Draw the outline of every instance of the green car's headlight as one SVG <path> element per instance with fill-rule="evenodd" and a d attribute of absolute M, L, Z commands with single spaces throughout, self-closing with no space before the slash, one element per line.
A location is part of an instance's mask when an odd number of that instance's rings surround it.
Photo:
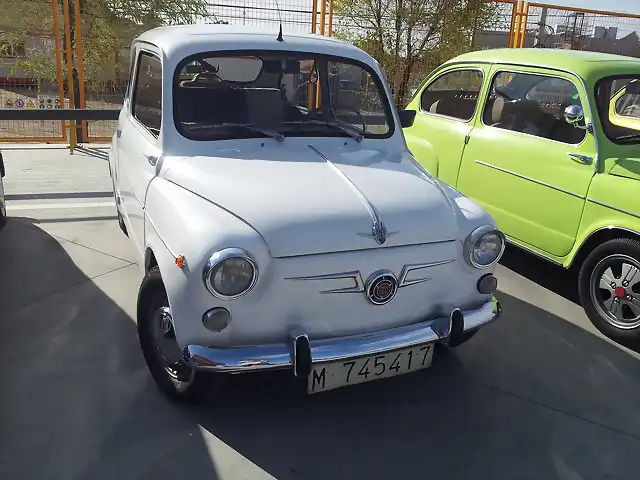
<path fill-rule="evenodd" d="M 463 253 L 466 261 L 475 268 L 482 269 L 489 268 L 495 265 L 500 259 L 504 251 L 506 244 L 504 234 L 491 225 L 485 225 L 474 230 L 467 238 L 464 243 Z"/>

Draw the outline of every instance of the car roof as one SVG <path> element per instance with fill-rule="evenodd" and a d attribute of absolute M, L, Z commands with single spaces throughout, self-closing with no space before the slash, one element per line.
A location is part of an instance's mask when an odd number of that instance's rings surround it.
<path fill-rule="evenodd" d="M 330 54 L 339 54 L 357 58 L 363 61 L 367 56 L 370 64 L 370 57 L 352 44 L 331 37 L 314 34 L 303 34 L 283 29 L 283 41 L 278 41 L 278 28 L 272 28 L 230 25 L 222 24 L 191 24 L 160 27 L 144 32 L 133 41 L 153 44 L 167 55 L 174 53 L 183 54 L 188 51 L 197 52 L 223 50 L 284 50 Z"/>
<path fill-rule="evenodd" d="M 500 48 L 471 52 L 460 55 L 446 62 L 447 64 L 462 62 L 513 64 L 551 68 L 559 70 L 570 71 L 584 78 L 597 77 L 616 74 L 623 71 L 634 73 L 640 73 L 640 59 L 626 56 L 597 52 L 543 48 Z"/>

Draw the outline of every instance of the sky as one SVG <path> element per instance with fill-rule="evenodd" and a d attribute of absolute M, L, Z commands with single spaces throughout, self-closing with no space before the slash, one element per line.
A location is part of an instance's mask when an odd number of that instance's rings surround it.
<path fill-rule="evenodd" d="M 606 3 L 601 0 L 561 0 L 556 2 L 548 0 L 543 3 L 550 3 L 565 6 L 579 7 L 589 9 L 600 10 L 604 9 L 610 11 L 631 13 L 634 14 L 640 14 L 640 0 L 607 0 Z"/>

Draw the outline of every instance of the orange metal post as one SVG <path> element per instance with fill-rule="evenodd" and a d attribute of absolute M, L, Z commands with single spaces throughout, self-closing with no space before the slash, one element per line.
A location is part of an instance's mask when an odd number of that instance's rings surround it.
<path fill-rule="evenodd" d="M 312 18 L 311 33 L 316 33 L 317 16 L 318 12 L 317 7 L 317 1 L 319 0 L 312 0 L 313 5 L 312 6 Z"/>
<path fill-rule="evenodd" d="M 71 43 L 70 30 L 70 24 L 69 5 L 68 0 L 63 0 L 63 8 L 64 24 L 66 43 L 65 48 L 67 64 L 67 75 L 70 106 L 71 110 L 75 108 L 75 104 L 73 86 L 73 80 L 72 75 L 73 67 Z M 77 144 L 77 137 L 75 127 L 75 121 L 71 120 L 70 137 L 70 150 L 73 151 Z"/>
<path fill-rule="evenodd" d="M 516 15 L 517 17 L 516 21 L 516 25 L 513 43 L 513 48 L 518 48 L 519 46 L 520 34 L 520 30 L 522 22 L 523 8 L 524 5 L 523 2 L 519 2 L 517 7 L 517 11 Z"/>
<path fill-rule="evenodd" d="M 521 37 L 519 45 L 520 49 L 525 47 L 526 40 L 527 24 L 528 20 L 529 6 L 528 2 L 524 2 L 523 11 L 522 22 L 521 33 Z"/>
<path fill-rule="evenodd" d="M 62 59 L 61 42 L 59 26 L 58 5 L 57 0 L 51 0 L 53 19 L 53 24 L 55 40 L 56 71 L 58 82 L 58 94 L 61 107 L 64 107 L 64 84 L 63 86 L 64 78 L 62 68 Z M 61 121 L 62 133 L 62 140 L 67 141 L 66 121 Z"/>
<path fill-rule="evenodd" d="M 85 94 L 84 90 L 85 84 L 84 78 L 83 59 L 82 31 L 81 26 L 81 18 L 79 2 L 80 1 L 74 0 L 75 26 L 75 50 L 78 75 L 79 89 L 78 107 L 83 109 L 86 108 L 85 101 Z M 87 120 L 81 121 L 82 130 L 82 136 L 85 142 L 87 139 Z"/>
<path fill-rule="evenodd" d="M 509 35 L 508 44 L 509 48 L 513 47 L 513 40 L 515 32 L 515 24 L 517 16 L 517 6 L 518 4 L 514 2 L 512 6 L 512 10 Z"/>
<path fill-rule="evenodd" d="M 331 37 L 333 33 L 333 16 L 334 0 L 329 0 L 329 8 L 328 29 L 328 36 Z"/>

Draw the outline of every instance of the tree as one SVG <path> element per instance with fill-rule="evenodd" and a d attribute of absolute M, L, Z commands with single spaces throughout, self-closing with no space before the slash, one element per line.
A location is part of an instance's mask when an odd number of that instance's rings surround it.
<path fill-rule="evenodd" d="M 334 11 L 340 20 L 335 35 L 355 44 L 370 54 L 379 62 L 394 90 L 394 100 L 399 108 L 403 108 L 408 99 L 410 86 L 421 79 L 427 72 L 452 56 L 472 49 L 475 32 L 489 25 L 497 10 L 497 4 L 479 0 L 334 0 Z"/>
<path fill-rule="evenodd" d="M 86 86 L 89 90 L 98 91 L 105 88 L 104 71 L 125 70 L 130 59 L 120 53 L 127 49 L 134 37 L 146 30 L 162 25 L 192 23 L 199 21 L 219 23 L 217 19 L 209 10 L 206 0 L 69 0 L 71 49 L 76 50 L 74 13 L 76 8 L 80 8 L 83 50 L 83 63 Z M 0 0 L 0 9 L 3 13 L 0 23 L 0 41 L 12 45 L 26 45 L 22 58 L 7 60 L 0 59 L 0 63 L 10 68 L 12 77 L 21 71 L 39 80 L 57 82 L 53 17 L 53 8 L 51 0 Z M 66 47 L 63 18 L 63 0 L 56 0 L 58 7 L 59 25 L 63 51 Z M 68 73 L 66 59 L 62 58 L 62 65 L 65 78 Z M 77 79 L 77 70 L 72 76 Z M 74 60 L 75 70 L 78 62 Z"/>

